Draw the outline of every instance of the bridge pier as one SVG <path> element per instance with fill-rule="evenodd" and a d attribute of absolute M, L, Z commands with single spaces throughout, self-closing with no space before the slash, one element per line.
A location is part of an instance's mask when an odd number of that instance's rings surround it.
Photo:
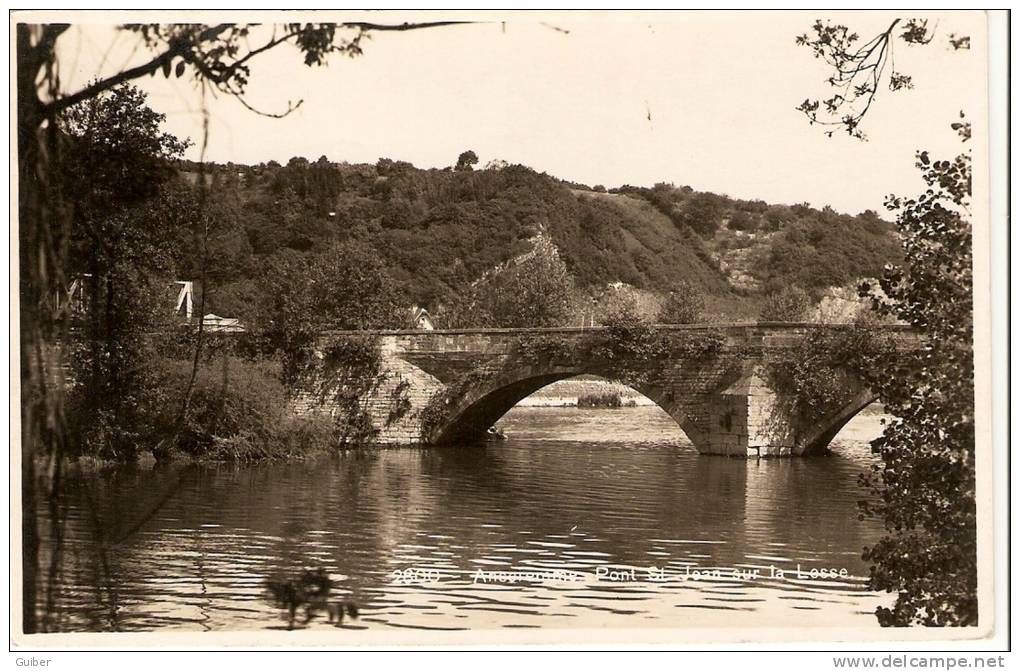
<path fill-rule="evenodd" d="M 718 454 L 737 457 L 768 457 L 791 456 L 797 453 L 797 446 L 791 429 L 777 411 L 779 405 L 776 392 L 764 382 L 762 372 L 758 365 L 747 365 L 741 377 L 722 392 L 716 402 L 710 403 L 711 411 L 709 442 L 704 448 L 698 448 L 702 454 Z"/>

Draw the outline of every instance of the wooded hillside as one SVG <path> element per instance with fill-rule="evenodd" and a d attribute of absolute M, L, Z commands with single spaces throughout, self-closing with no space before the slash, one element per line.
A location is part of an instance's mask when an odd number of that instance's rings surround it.
<path fill-rule="evenodd" d="M 211 302 L 217 314 L 243 314 L 248 285 L 272 257 L 290 250 L 310 255 L 334 242 L 357 241 L 376 254 L 395 281 L 404 300 L 439 312 L 492 267 L 529 251 L 539 233 L 552 240 L 580 291 L 595 292 L 617 281 L 651 292 L 664 293 L 683 281 L 705 293 L 711 313 L 740 317 L 752 316 L 762 294 L 795 285 L 817 294 L 825 288 L 880 274 L 883 266 L 900 258 L 892 227 L 872 212 L 851 216 L 801 205 L 770 205 L 760 201 L 743 201 L 666 184 L 648 188 L 625 186 L 612 190 L 569 183 L 520 165 L 496 166 L 481 170 L 422 170 L 404 162 L 382 159 L 376 164 L 335 164 L 323 157 L 314 162 L 295 157 L 286 165 L 205 165 L 211 200 L 225 228 L 232 231 L 220 252 L 231 269 Z M 199 168 L 182 162 L 182 176 L 195 183 Z"/>

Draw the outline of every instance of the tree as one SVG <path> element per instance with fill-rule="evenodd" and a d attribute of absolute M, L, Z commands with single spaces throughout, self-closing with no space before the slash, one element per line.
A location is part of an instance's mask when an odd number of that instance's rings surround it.
<path fill-rule="evenodd" d="M 681 217 L 681 221 L 702 237 L 711 237 L 719 228 L 723 211 L 722 199 L 717 195 L 709 193 L 699 193 L 689 198 L 685 205 Z"/>
<path fill-rule="evenodd" d="M 355 56 L 363 54 L 362 41 L 373 32 L 406 31 L 460 24 L 457 20 L 418 23 L 382 24 L 370 22 L 314 23 L 292 23 L 273 26 L 269 33 L 259 32 L 260 24 L 125 24 L 120 29 L 136 36 L 139 43 L 154 54 L 149 61 L 106 78 L 95 80 L 76 92 L 68 93 L 57 90 L 54 98 L 44 101 L 37 96 L 36 77 L 54 61 L 56 42 L 70 26 L 66 24 L 31 25 L 18 23 L 18 75 L 31 85 L 18 94 L 26 96 L 26 106 L 36 108 L 32 118 L 46 118 L 121 84 L 143 76 L 153 76 L 161 72 L 166 77 L 180 77 L 190 72 L 197 81 L 236 98 L 252 110 L 243 97 L 250 76 L 252 59 L 281 45 L 297 47 L 307 66 L 322 66 L 332 54 Z M 282 116 L 301 106 L 299 101 L 288 105 L 287 111 L 269 116 Z"/>
<path fill-rule="evenodd" d="M 921 352 L 894 371 L 863 371 L 871 387 L 895 418 L 871 447 L 883 462 L 862 479 L 878 500 L 861 504 L 865 514 L 883 519 L 887 535 L 865 551 L 864 558 L 874 563 L 870 578 L 870 588 L 897 593 L 895 606 L 876 610 L 882 626 L 978 624 L 976 531 L 973 334 L 972 239 L 968 212 L 971 189 L 970 154 L 961 154 L 950 160 L 933 160 L 926 151 L 917 153 L 917 165 L 930 189 L 916 198 L 889 197 L 887 208 L 898 211 L 896 225 L 902 237 L 905 255 L 903 266 L 890 268 L 880 281 L 880 289 L 865 283 L 860 289 L 879 312 L 910 323 L 924 338 Z"/>
<path fill-rule="evenodd" d="M 66 137 L 65 160 L 60 163 L 65 178 L 64 189 L 74 208 L 76 238 L 92 235 L 91 227 L 98 225 L 112 210 L 136 203 L 159 192 L 160 186 L 176 173 L 171 162 L 181 158 L 191 141 L 179 139 L 161 129 L 166 116 L 148 107 L 146 95 L 134 86 L 122 84 L 104 93 L 65 110 L 58 119 L 58 126 Z"/>
<path fill-rule="evenodd" d="M 748 232 L 753 231 L 757 228 L 758 223 L 756 219 L 746 212 L 742 210 L 738 210 L 733 213 L 728 222 L 728 226 L 731 230 Z"/>
<path fill-rule="evenodd" d="M 475 168 L 472 167 L 477 164 L 479 160 L 476 154 L 473 150 L 467 150 L 459 155 L 457 162 L 455 166 L 455 171 L 471 171 Z"/>
<path fill-rule="evenodd" d="M 664 301 L 659 314 L 659 322 L 667 324 L 691 324 L 697 322 L 704 308 L 704 297 L 694 286 L 687 282 L 680 282 L 669 294 Z"/>
<path fill-rule="evenodd" d="M 656 316 L 656 312 L 649 309 L 648 302 L 637 289 L 629 285 L 623 284 L 610 285 L 596 300 L 595 309 L 595 317 L 596 323 L 603 326 L 630 325 L 649 322 Z"/>
<path fill-rule="evenodd" d="M 193 222 L 196 205 L 188 188 L 165 189 L 174 174 L 171 162 L 181 157 L 187 143 L 159 129 L 165 117 L 147 107 L 144 93 L 126 83 L 64 111 L 58 122 L 67 142 L 62 167 L 64 190 L 74 210 L 70 244 L 74 252 L 65 271 L 78 277 L 88 302 L 72 364 L 75 385 L 71 419 L 77 427 L 71 434 L 76 453 L 91 452 L 110 458 L 132 459 L 142 444 L 137 397 L 147 385 L 148 366 L 161 338 L 173 337 L 174 271 L 181 257 L 180 242 Z"/>
<path fill-rule="evenodd" d="M 350 330 L 397 327 L 403 322 L 398 312 L 400 304 L 392 281 L 374 252 L 356 244 L 335 244 L 322 253 L 309 257 L 290 250 L 284 250 L 270 258 L 258 281 L 256 302 L 245 316 L 255 337 L 261 340 L 263 351 L 283 356 L 285 382 L 292 383 L 299 379 L 308 363 L 317 337 L 325 330 Z"/>
<path fill-rule="evenodd" d="M 890 197 L 885 206 L 898 213 L 896 224 L 903 242 L 904 262 L 885 271 L 878 288 L 866 282 L 860 288 L 879 314 L 910 323 L 924 339 L 920 355 L 859 371 L 895 419 L 871 446 L 883 462 L 861 478 L 876 500 L 861 502 L 862 513 L 882 519 L 888 535 L 864 551 L 864 558 L 872 562 L 870 587 L 898 593 L 893 608 L 878 607 L 876 614 L 882 626 L 929 625 L 975 625 L 979 621 L 977 600 L 973 335 L 972 241 L 968 207 L 971 193 L 970 154 L 961 154 L 950 160 L 933 160 L 927 151 L 919 151 L 915 162 L 929 188 L 917 198 Z M 858 47 L 859 37 L 844 26 L 815 22 L 813 35 L 796 38 L 835 70 L 828 82 L 839 91 L 824 103 L 823 120 L 818 101 L 804 100 L 799 109 L 814 123 L 840 125 L 850 136 L 865 139 L 859 127 L 875 98 L 897 38 L 914 45 L 930 44 L 934 36 L 923 19 L 906 20 L 897 36 L 898 18 L 883 32 Z M 911 77 L 891 69 L 886 84 L 893 91 L 912 87 Z M 965 143 L 972 133 L 962 111 L 950 126 Z M 970 37 L 949 34 L 949 45 L 952 50 L 970 49 Z"/>
<path fill-rule="evenodd" d="M 811 304 L 810 298 L 804 290 L 797 286 L 792 286 L 770 294 L 766 297 L 761 309 L 759 317 L 760 321 L 775 322 L 796 322 L 802 320 Z"/>
<path fill-rule="evenodd" d="M 532 251 L 502 264 L 475 283 L 455 311 L 459 313 L 455 319 L 462 325 L 495 326 L 512 328 L 562 326 L 568 321 L 574 286 L 569 271 L 552 242 L 541 236 L 535 243 Z"/>
<path fill-rule="evenodd" d="M 913 88 L 912 77 L 895 69 L 894 49 L 898 39 L 910 46 L 922 46 L 931 43 L 935 36 L 935 27 L 929 28 L 927 19 L 901 19 L 897 18 L 883 31 L 863 43 L 859 34 L 850 30 L 847 26 L 819 20 L 812 25 L 812 32 L 796 37 L 796 43 L 811 49 L 815 58 L 822 60 L 833 69 L 827 82 L 834 91 L 832 97 L 824 100 L 806 99 L 796 108 L 806 115 L 812 125 L 839 126 L 850 136 L 862 140 L 867 138 L 860 126 L 871 107 L 880 88 L 884 86 L 893 92 Z M 949 34 L 948 41 L 951 50 L 970 49 L 970 37 Z M 963 137 L 969 137 L 971 124 L 961 122 L 953 128 Z M 830 138 L 836 130 L 829 130 L 825 132 Z"/>

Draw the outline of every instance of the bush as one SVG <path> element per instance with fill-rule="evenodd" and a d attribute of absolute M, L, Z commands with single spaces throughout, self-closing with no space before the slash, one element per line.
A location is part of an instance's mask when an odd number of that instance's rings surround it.
<path fill-rule="evenodd" d="M 280 365 L 272 361 L 250 361 L 234 357 L 224 357 L 220 361 L 201 367 L 196 378 L 187 420 L 177 446 L 192 456 L 211 460 L 246 461 L 295 457 L 327 449 L 334 443 L 334 423 L 331 417 L 321 416 L 299 417 L 291 412 L 288 392 L 279 377 Z M 162 361 L 166 392 L 160 395 L 160 401 L 182 399 L 191 373 L 191 363 L 183 360 Z M 179 400 L 162 407 L 149 407 L 149 412 L 155 416 L 165 435 L 171 433 L 178 409 Z"/>
<path fill-rule="evenodd" d="M 758 221 L 746 212 L 739 210 L 732 214 L 728 223 L 728 228 L 735 231 L 742 231 L 749 232 L 758 229 Z"/>
<path fill-rule="evenodd" d="M 770 354 L 765 370 L 768 387 L 778 392 L 777 402 L 773 407 L 771 421 L 773 430 L 794 425 L 816 425 L 849 403 L 860 390 L 862 381 L 861 372 L 874 367 L 886 369 L 896 355 L 895 341 L 875 328 L 873 323 L 863 320 L 858 323 L 827 329 L 812 330 L 795 348 Z"/>
<path fill-rule="evenodd" d="M 661 307 L 658 317 L 659 323 L 670 324 L 691 324 L 697 322 L 704 308 L 705 303 L 701 292 L 688 283 L 681 282 L 671 291 Z"/>
<path fill-rule="evenodd" d="M 636 295 L 632 291 L 622 290 L 609 290 L 599 299 L 595 307 L 595 314 L 597 322 L 602 326 L 624 325 L 642 322 L 643 320 L 638 309 L 638 303 Z"/>
<path fill-rule="evenodd" d="M 592 392 L 578 396 L 577 407 L 582 408 L 620 408 L 622 405 L 622 400 L 620 394 L 614 391 L 608 391 L 604 392 Z"/>
<path fill-rule="evenodd" d="M 811 305 L 811 300 L 808 294 L 800 287 L 792 286 L 767 296 L 762 306 L 759 318 L 762 321 L 787 322 L 794 322 L 803 320 L 807 311 Z"/>
<path fill-rule="evenodd" d="M 719 229 L 723 212 L 724 201 L 723 197 L 709 193 L 699 193 L 689 200 L 683 211 L 681 219 L 685 224 L 699 235 L 705 238 L 710 238 Z"/>
<path fill-rule="evenodd" d="M 651 323 L 656 321 L 661 310 L 661 300 L 660 296 L 649 291 L 636 288 L 626 284 L 616 286 L 610 286 L 599 294 L 592 296 L 590 308 L 585 308 L 591 310 L 597 324 L 607 326 L 618 324 Z"/>

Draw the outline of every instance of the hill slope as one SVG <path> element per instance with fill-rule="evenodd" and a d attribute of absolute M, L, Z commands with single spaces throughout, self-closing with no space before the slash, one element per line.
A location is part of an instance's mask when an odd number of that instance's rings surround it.
<path fill-rule="evenodd" d="M 705 292 L 716 312 L 742 317 L 752 316 L 760 291 L 792 284 L 815 290 L 877 273 L 885 263 L 898 259 L 898 247 L 890 225 L 871 214 L 852 217 L 825 210 L 736 200 L 661 184 L 649 190 L 626 186 L 609 193 L 562 181 L 519 165 L 482 171 L 418 170 L 409 164 L 383 159 L 375 165 L 338 164 L 294 158 L 285 167 L 272 163 L 255 166 L 219 165 L 206 167 L 217 217 L 236 228 L 228 252 L 236 270 L 227 277 L 213 307 L 219 314 L 237 314 L 245 298 L 244 285 L 258 274 L 266 259 L 287 249 L 312 254 L 334 241 L 359 241 L 380 257 L 409 302 L 433 308 L 451 300 L 489 269 L 529 250 L 533 238 L 540 232 L 553 241 L 581 290 L 595 290 L 617 281 L 662 294 L 683 280 Z M 194 166 L 183 164 L 183 174 L 194 179 Z"/>

